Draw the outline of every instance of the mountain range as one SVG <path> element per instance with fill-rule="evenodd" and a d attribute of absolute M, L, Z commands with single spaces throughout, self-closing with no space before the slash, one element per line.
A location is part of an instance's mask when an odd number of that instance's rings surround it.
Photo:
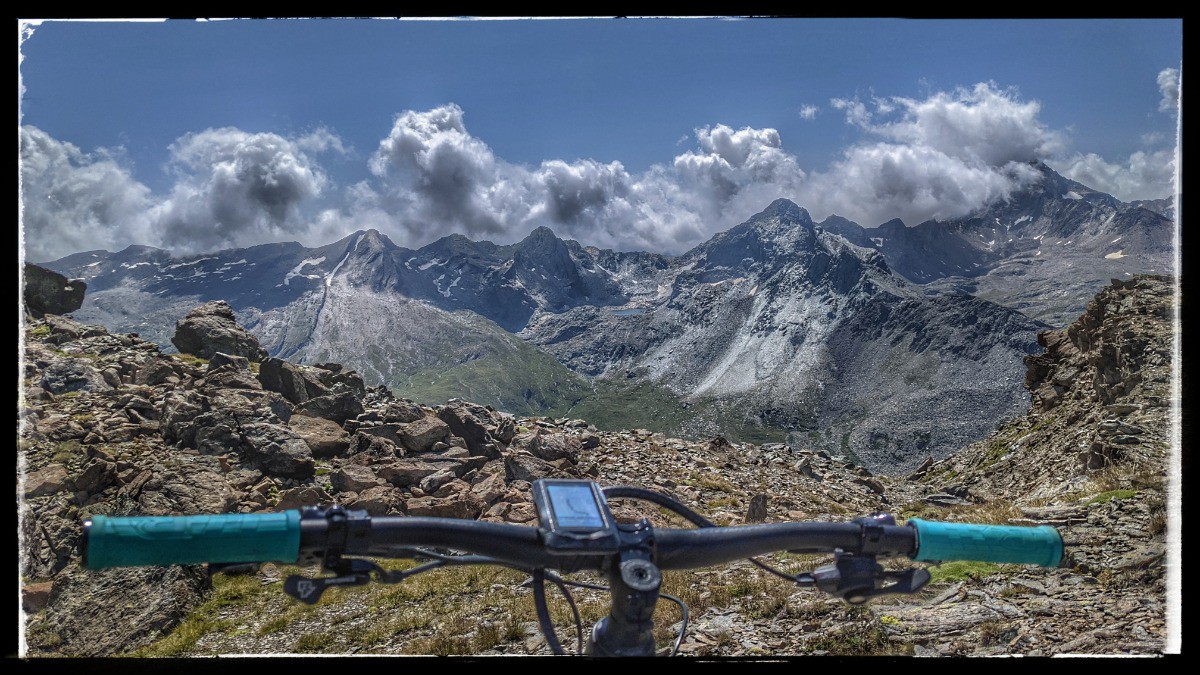
<path fill-rule="evenodd" d="M 74 317 L 121 332 L 135 332 L 169 350 L 175 322 L 202 301 L 225 299 L 271 355 L 302 363 L 336 361 L 354 368 L 371 384 L 386 384 L 402 396 L 435 404 L 457 395 L 514 412 L 577 416 L 615 428 L 642 427 L 692 437 L 719 435 L 758 442 L 785 441 L 823 449 L 879 471 L 903 471 L 982 437 L 999 422 L 1025 410 L 1023 357 L 1038 352 L 1037 332 L 1072 320 L 1111 278 L 1172 269 L 1174 229 L 1162 202 L 1128 204 L 1063 177 L 1039 162 L 1040 181 L 966 217 L 909 226 L 897 220 L 867 228 L 835 215 L 815 224 L 804 209 L 785 199 L 680 256 L 603 250 L 559 238 L 544 226 L 511 246 L 450 235 L 414 251 L 397 245 L 375 230 L 360 231 L 324 247 L 279 243 L 178 258 L 150 246 L 78 253 L 43 265 L 88 283 L 88 296 Z"/>

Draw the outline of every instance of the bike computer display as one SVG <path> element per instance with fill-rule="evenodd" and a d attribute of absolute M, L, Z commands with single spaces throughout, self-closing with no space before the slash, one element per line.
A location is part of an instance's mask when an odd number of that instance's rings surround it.
<path fill-rule="evenodd" d="M 572 554 L 585 553 L 609 553 L 619 551 L 620 537 L 604 496 L 597 484 L 589 480 L 553 479 L 540 479 L 533 482 L 533 495 L 546 547 L 552 553 Z"/>

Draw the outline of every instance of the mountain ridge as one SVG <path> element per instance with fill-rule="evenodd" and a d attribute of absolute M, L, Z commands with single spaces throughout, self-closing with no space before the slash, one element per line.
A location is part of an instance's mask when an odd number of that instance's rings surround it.
<path fill-rule="evenodd" d="M 505 367 L 546 371 L 550 381 L 575 384 L 526 397 L 563 412 L 584 401 L 587 383 L 643 382 L 679 400 L 669 432 L 687 435 L 822 434 L 826 450 L 852 453 L 875 468 L 911 468 L 931 448 L 936 456 L 1016 411 L 1022 402 L 1001 384 L 1019 375 L 1021 358 L 1037 347 L 1032 336 L 1049 324 L 1035 320 L 1067 312 L 1108 273 L 1158 264 L 1166 219 L 1063 178 L 1041 164 L 1042 179 L 1035 188 L 966 218 L 907 227 L 896 219 L 871 230 L 835 215 L 815 224 L 806 210 L 785 198 L 679 256 L 604 250 L 563 239 L 540 227 L 519 242 L 502 246 L 451 234 L 414 251 L 397 245 L 376 230 L 359 231 L 321 248 L 276 243 L 174 260 L 161 250 L 131 247 L 117 254 L 80 253 L 49 266 L 89 281 L 90 294 L 77 316 L 117 330 L 136 331 L 165 347 L 172 323 L 198 302 L 225 298 L 271 354 L 306 363 L 347 361 L 376 384 L 418 386 L 413 374 L 446 367 L 492 372 L 472 357 L 509 353 L 506 334 L 515 334 L 565 367 L 563 372 L 543 370 L 534 351 Z M 924 437 L 890 412 L 908 409 L 915 425 L 928 399 L 909 385 L 959 391 L 978 390 L 969 380 L 983 375 L 996 394 L 973 396 L 967 410 L 951 411 L 944 430 Z M 943 335 L 950 324 L 981 342 L 979 351 L 922 347 L 922 333 Z M 893 316 L 886 330 L 868 329 L 853 321 L 863 311 L 881 321 Z M 1083 231 L 1087 246 L 1061 249 L 1064 240 L 1045 237 Z M 954 298 L 971 294 L 988 302 L 967 309 Z M 1128 235 L 1129 256 L 1106 247 Z M 480 316 L 484 323 L 455 319 L 462 310 Z M 983 334 L 976 325 L 998 326 L 1000 335 Z M 1041 256 L 1043 246 L 1055 246 L 1056 256 Z"/>

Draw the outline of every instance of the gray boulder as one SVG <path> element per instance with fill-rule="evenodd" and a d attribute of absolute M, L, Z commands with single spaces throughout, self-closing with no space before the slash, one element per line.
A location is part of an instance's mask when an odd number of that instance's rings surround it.
<path fill-rule="evenodd" d="M 350 445 L 350 437 L 337 423 L 330 420 L 304 415 L 294 415 L 288 423 L 289 428 L 307 443 L 315 457 L 332 457 L 346 452 Z"/>
<path fill-rule="evenodd" d="M 581 445 L 580 440 L 576 437 L 567 435 L 560 432 L 550 432 L 540 428 L 520 434 L 513 438 L 510 448 L 514 450 L 523 450 L 542 460 L 551 461 L 567 458 L 573 463 L 577 463 Z"/>
<path fill-rule="evenodd" d="M 435 444 L 446 439 L 450 434 L 450 427 L 441 419 L 431 416 L 427 416 L 402 426 L 398 434 L 399 441 L 411 452 L 429 452 Z"/>
<path fill-rule="evenodd" d="M 263 423 L 252 423 L 241 426 L 243 441 L 241 452 L 243 457 L 255 463 L 263 472 L 273 476 L 301 478 L 311 478 L 315 473 L 315 464 L 311 450 L 306 442 L 285 427 Z"/>
<path fill-rule="evenodd" d="M 305 485 L 285 490 L 280 493 L 279 500 L 274 509 L 282 510 L 298 509 L 305 506 L 315 506 L 328 504 L 333 501 L 331 496 L 319 487 Z"/>
<path fill-rule="evenodd" d="M 356 464 L 347 464 L 330 475 L 331 486 L 335 492 L 361 492 L 367 489 L 383 483 L 368 466 Z"/>
<path fill-rule="evenodd" d="M 323 384 L 316 373 L 311 369 L 296 365 L 278 358 L 271 357 L 263 360 L 257 377 L 264 389 L 280 393 L 292 403 L 298 405 L 314 398 L 331 394 L 330 389 Z"/>
<path fill-rule="evenodd" d="M 105 335 L 109 332 L 101 326 L 82 324 L 66 317 L 50 314 L 45 317 L 45 321 L 50 330 L 50 335 L 45 338 L 48 343 L 61 345 L 79 339 Z"/>
<path fill-rule="evenodd" d="M 500 451 L 497 445 L 497 440 L 491 432 L 499 429 L 501 419 L 494 418 L 491 411 L 482 406 L 457 399 L 451 399 L 447 404 L 438 410 L 437 417 L 448 425 L 451 433 L 464 439 L 470 454 L 488 457 L 494 459 L 500 457 Z"/>
<path fill-rule="evenodd" d="M 367 392 L 364 380 L 356 371 L 346 368 L 342 364 L 332 363 L 320 363 L 315 366 L 314 374 L 324 386 L 335 392 L 347 391 L 353 394 L 360 399 L 364 398 Z"/>
<path fill-rule="evenodd" d="M 81 279 L 67 279 L 64 275 L 34 264 L 26 263 L 24 269 L 25 280 L 24 291 L 24 303 L 29 313 L 36 318 L 40 318 L 47 314 L 61 315 L 77 310 L 82 306 L 87 284 Z"/>
<path fill-rule="evenodd" d="M 219 351 L 231 355 L 244 356 L 252 361 L 259 362 L 267 358 L 268 354 L 260 345 L 257 339 L 236 322 L 232 308 L 224 301 L 217 300 L 206 303 L 194 309 L 183 319 L 177 322 L 172 344 L 181 352 L 211 360 Z"/>
<path fill-rule="evenodd" d="M 40 384 L 43 389 L 54 394 L 60 394 L 79 391 L 99 391 L 112 389 L 111 385 L 107 383 L 100 372 L 84 359 L 65 358 L 53 362 L 43 370 Z"/>
<path fill-rule="evenodd" d="M 510 481 L 521 480 L 531 482 L 540 478 L 554 476 L 557 472 L 555 466 L 527 452 L 521 451 L 517 452 L 506 453 L 504 457 L 504 468 L 506 478 Z"/>
<path fill-rule="evenodd" d="M 332 394 L 309 399 L 295 408 L 294 413 L 331 420 L 339 424 L 343 424 L 348 420 L 362 414 L 364 410 L 361 401 L 351 393 L 345 392 L 340 394 Z"/>
<path fill-rule="evenodd" d="M 74 567 L 55 577 L 42 627 L 31 641 L 31 648 L 46 647 L 37 643 L 47 635 L 55 635 L 54 650 L 58 655 L 73 657 L 99 657 L 128 652 L 147 645 L 164 636 L 204 600 L 205 594 L 211 587 L 211 580 L 202 565 L 116 568 L 93 572 Z"/>
<path fill-rule="evenodd" d="M 61 464 L 54 463 L 27 474 L 25 485 L 25 498 L 34 498 L 52 494 L 65 490 L 70 486 L 69 475 L 65 467 Z"/>

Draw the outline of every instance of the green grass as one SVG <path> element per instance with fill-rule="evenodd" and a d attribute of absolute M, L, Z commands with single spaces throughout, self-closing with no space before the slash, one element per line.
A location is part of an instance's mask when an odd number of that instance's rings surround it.
<path fill-rule="evenodd" d="M 334 636 L 328 633 L 303 634 L 293 645 L 292 651 L 296 653 L 322 653 L 334 643 Z"/>
<path fill-rule="evenodd" d="M 234 628 L 233 623 L 219 618 L 221 610 L 232 607 L 243 607 L 259 603 L 266 593 L 275 593 L 279 590 L 264 587 L 256 575 L 232 575 L 218 574 L 213 577 L 213 590 L 209 597 L 180 624 L 165 637 L 131 654 L 136 657 L 172 657 L 184 654 L 191 650 L 203 636 L 216 632 L 226 632 Z"/>
<path fill-rule="evenodd" d="M 602 430 L 614 431 L 628 429 L 643 428 L 673 436 L 681 435 L 680 431 L 698 412 L 694 409 L 685 408 L 679 398 L 666 388 L 645 380 L 601 379 L 594 382 L 592 387 L 581 399 L 560 414 L 587 420 Z"/>
<path fill-rule="evenodd" d="M 178 360 L 190 365 L 198 367 L 203 367 L 209 364 L 208 360 L 192 354 L 184 353 L 178 353 L 173 355 Z"/>
<path fill-rule="evenodd" d="M 1092 497 L 1087 501 L 1087 504 L 1100 504 L 1105 503 L 1114 499 L 1129 499 L 1135 496 L 1137 492 L 1131 489 L 1117 489 L 1103 492 Z"/>
<path fill-rule="evenodd" d="M 454 352 L 460 345 L 448 345 L 446 354 L 434 365 L 421 368 L 392 384 L 393 391 L 398 396 L 430 405 L 441 405 L 451 398 L 460 398 L 482 404 L 490 404 L 501 410 L 520 415 L 539 415 L 568 409 L 591 392 L 591 387 L 586 380 L 560 364 L 548 355 L 496 326 L 490 326 L 490 337 L 473 346 L 473 353 L 464 356 Z"/>
<path fill-rule="evenodd" d="M 31 336 L 40 338 L 48 336 L 51 332 L 51 327 L 47 324 L 41 324 L 33 328 L 28 332 Z"/>
<path fill-rule="evenodd" d="M 883 628 L 873 621 L 869 626 L 837 629 L 810 642 L 806 646 L 809 651 L 824 651 L 831 655 L 849 656 L 911 655 L 914 647 L 908 644 L 895 644 L 891 642 Z"/>
<path fill-rule="evenodd" d="M 979 466 L 979 470 L 985 470 L 991 467 L 1001 460 L 1008 452 L 1009 442 L 1006 436 L 1000 438 L 996 438 L 989 442 L 986 452 L 982 461 Z"/>
<path fill-rule="evenodd" d="M 291 622 L 291 618 L 285 614 L 271 619 L 258 628 L 258 635 L 267 635 L 279 632 L 288 626 Z"/>
<path fill-rule="evenodd" d="M 56 463 L 65 464 L 76 458 L 83 456 L 82 444 L 77 440 L 73 439 L 69 439 L 58 444 L 51 459 Z"/>
<path fill-rule="evenodd" d="M 929 584 L 950 583 L 981 578 L 1002 571 L 1001 566 L 995 563 L 974 561 L 953 561 L 927 567 L 931 577 Z"/>

